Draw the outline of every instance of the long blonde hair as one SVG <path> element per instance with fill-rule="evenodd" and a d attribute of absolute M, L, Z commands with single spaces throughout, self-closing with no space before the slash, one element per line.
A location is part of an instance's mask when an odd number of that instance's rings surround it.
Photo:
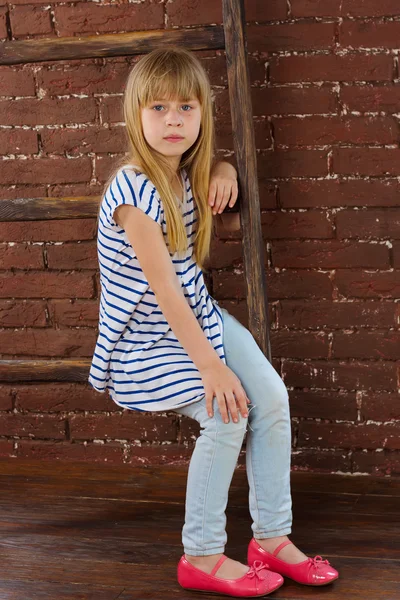
<path fill-rule="evenodd" d="M 204 68 L 194 54 L 181 48 L 156 49 L 139 60 L 130 72 L 126 84 L 123 103 L 124 118 L 128 140 L 128 153 L 114 169 L 104 188 L 104 194 L 120 167 L 137 165 L 155 186 L 163 202 L 170 253 L 184 253 L 188 246 L 188 240 L 182 215 L 175 199 L 175 195 L 169 180 L 176 175 L 168 162 L 160 155 L 156 156 L 144 137 L 141 119 L 141 109 L 147 106 L 154 100 L 163 97 L 170 99 L 177 98 L 184 102 L 197 97 L 201 106 L 201 122 L 199 135 L 195 143 L 182 155 L 178 171 L 185 169 L 188 175 L 194 200 L 198 210 L 194 248 L 194 257 L 200 268 L 204 268 L 204 263 L 209 256 L 213 227 L 212 209 L 207 202 L 210 180 L 210 173 L 215 153 L 215 136 L 210 82 Z"/>

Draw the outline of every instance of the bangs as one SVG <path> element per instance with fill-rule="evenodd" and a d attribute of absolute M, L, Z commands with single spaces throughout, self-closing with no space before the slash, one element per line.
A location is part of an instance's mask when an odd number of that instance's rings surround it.
<path fill-rule="evenodd" d="M 158 64 L 153 66 L 151 76 L 147 77 L 144 85 L 138 90 L 138 99 L 141 106 L 146 107 L 153 101 L 162 99 L 171 100 L 175 99 L 184 102 L 197 98 L 201 104 L 204 96 L 201 84 L 202 79 L 196 69 L 193 69 L 193 65 L 188 65 L 179 61 L 173 61 L 174 64 Z"/>

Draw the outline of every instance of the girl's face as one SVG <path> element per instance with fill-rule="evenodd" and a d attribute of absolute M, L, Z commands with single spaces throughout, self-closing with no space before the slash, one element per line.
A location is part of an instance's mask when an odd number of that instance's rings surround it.
<path fill-rule="evenodd" d="M 155 150 L 169 159 L 173 167 L 178 169 L 182 154 L 194 144 L 199 134 L 201 118 L 201 108 L 200 103 L 195 97 L 187 102 L 175 100 L 168 100 L 160 98 L 141 110 L 141 117 L 144 136 L 148 144 Z"/>

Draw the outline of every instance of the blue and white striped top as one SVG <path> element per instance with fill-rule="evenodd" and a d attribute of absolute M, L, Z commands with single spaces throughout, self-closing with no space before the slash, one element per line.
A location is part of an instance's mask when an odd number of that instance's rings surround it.
<path fill-rule="evenodd" d="M 175 335 L 162 313 L 125 232 L 113 219 L 114 210 L 121 204 L 130 204 L 141 209 L 161 226 L 168 247 L 167 231 L 162 201 L 152 182 L 137 167 L 127 166 L 119 169 L 101 200 L 97 242 L 101 289 L 99 315 L 99 331 L 88 380 L 95 390 L 104 393 L 107 389 L 115 403 L 122 407 L 140 411 L 164 411 L 193 403 L 202 399 L 205 393 L 200 373 Z M 222 361 L 226 364 L 223 345 L 223 322 L 221 310 L 216 301 L 208 294 L 202 271 L 195 261 L 193 251 L 197 210 L 186 171 L 182 169 L 182 181 L 184 189 L 184 199 L 181 208 L 189 244 L 184 258 L 177 259 L 178 253 L 170 254 L 185 296 L 205 334 Z"/>

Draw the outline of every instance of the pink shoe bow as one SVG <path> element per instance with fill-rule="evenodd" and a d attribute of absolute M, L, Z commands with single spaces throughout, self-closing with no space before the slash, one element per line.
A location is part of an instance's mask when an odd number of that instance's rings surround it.
<path fill-rule="evenodd" d="M 265 569 L 267 565 L 260 560 L 255 560 L 247 573 L 248 577 L 252 578 L 256 576 L 257 577 L 261 580 L 264 578 L 260 576 L 259 572 Z"/>
<path fill-rule="evenodd" d="M 309 558 L 311 565 L 317 569 L 320 565 L 325 564 L 330 565 L 329 561 L 327 560 L 323 560 L 323 558 L 319 555 L 318 555 L 313 558 L 309 557 Z"/>

